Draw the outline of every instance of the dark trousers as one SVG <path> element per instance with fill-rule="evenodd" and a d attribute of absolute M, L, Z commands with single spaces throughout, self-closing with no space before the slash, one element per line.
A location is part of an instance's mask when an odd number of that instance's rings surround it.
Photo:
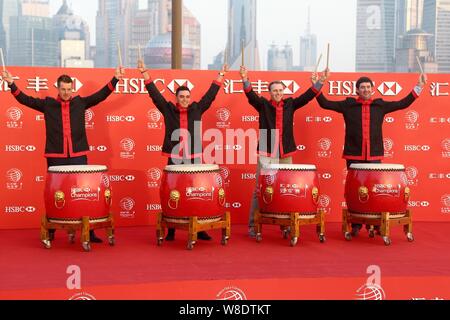
<path fill-rule="evenodd" d="M 362 163 L 381 163 L 381 160 L 346 160 L 347 165 L 347 169 L 349 169 L 351 164 Z M 360 229 L 362 228 L 362 224 L 358 224 L 352 223 L 352 228 L 356 228 Z"/>

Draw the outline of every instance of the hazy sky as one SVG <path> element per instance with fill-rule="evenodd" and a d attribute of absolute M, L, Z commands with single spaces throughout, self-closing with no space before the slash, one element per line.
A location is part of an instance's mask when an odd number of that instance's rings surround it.
<path fill-rule="evenodd" d="M 311 6 L 311 28 L 318 38 L 318 52 L 326 53 L 326 43 L 331 43 L 330 68 L 334 71 L 354 71 L 355 59 L 356 19 L 356 0 L 257 0 L 257 28 L 261 62 L 265 68 L 267 64 L 267 50 L 274 41 L 277 45 L 291 44 L 294 51 L 294 64 L 297 65 L 299 61 L 299 38 L 305 32 L 307 17 L 307 7 Z M 184 0 L 184 3 L 198 19 L 202 27 L 202 68 L 207 68 L 208 63 L 213 62 L 213 57 L 223 49 L 226 43 L 227 9 L 228 0 Z M 88 21 L 91 31 L 92 41 L 95 41 L 95 19 L 98 4 L 98 0 L 68 0 L 76 14 L 82 16 Z M 63 0 L 50 0 L 52 7 L 52 14 L 56 13 Z"/>

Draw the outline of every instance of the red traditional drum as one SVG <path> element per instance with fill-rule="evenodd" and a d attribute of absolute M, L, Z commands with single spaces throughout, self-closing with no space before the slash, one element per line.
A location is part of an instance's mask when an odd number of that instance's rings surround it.
<path fill-rule="evenodd" d="M 64 222 L 76 220 L 81 220 L 83 216 L 89 216 L 91 221 L 106 218 L 109 216 L 111 201 L 111 188 L 106 166 L 94 165 L 75 165 L 73 166 L 54 166 L 48 168 L 45 191 L 45 200 L 46 214 L 49 221 L 56 222 Z"/>
<path fill-rule="evenodd" d="M 404 166 L 397 164 L 365 164 L 352 164 L 348 171 L 345 188 L 345 196 L 348 209 L 352 215 L 369 216 L 380 216 L 382 212 L 389 212 L 391 217 L 400 217 L 405 215 L 410 194 L 410 190 L 407 184 L 407 179 Z"/>
<path fill-rule="evenodd" d="M 319 184 L 318 177 L 315 165 L 295 164 L 270 164 L 263 167 L 260 172 L 258 193 L 260 213 L 265 214 L 269 213 L 278 214 L 288 214 L 298 212 L 301 218 L 309 218 L 314 217 L 317 213 L 317 207 L 319 196 Z"/>
<path fill-rule="evenodd" d="M 196 165 L 170 165 L 165 167 L 161 183 L 160 194 L 162 210 L 165 217 L 184 218 L 195 216 L 202 218 L 221 217 L 225 212 L 225 192 L 222 178 L 218 165 L 211 165 L 200 164 Z"/>

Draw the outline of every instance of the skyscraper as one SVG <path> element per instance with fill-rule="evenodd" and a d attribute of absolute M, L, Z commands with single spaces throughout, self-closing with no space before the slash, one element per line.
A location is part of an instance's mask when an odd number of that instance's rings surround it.
<path fill-rule="evenodd" d="M 423 29 L 428 33 L 432 35 L 429 39 L 429 43 L 428 48 L 434 56 L 435 60 L 438 65 L 438 73 L 450 73 L 450 0 L 424 0 L 423 25 Z"/>
<path fill-rule="evenodd" d="M 19 0 L 0 0 L 0 47 L 2 47 L 6 54 L 5 60 L 7 62 L 9 58 L 8 51 L 10 47 L 10 17 L 14 16 L 18 16 L 19 12 Z"/>
<path fill-rule="evenodd" d="M 300 36 L 300 68 L 303 70 L 307 70 L 309 71 L 314 70 L 317 61 L 317 39 L 316 35 L 311 33 L 310 14 L 310 10 L 308 7 L 308 14 L 307 27 L 304 36 Z"/>
<path fill-rule="evenodd" d="M 244 46 L 245 65 L 252 70 L 259 70 L 260 68 L 258 45 L 256 37 L 257 34 L 256 29 L 256 0 L 229 0 L 228 27 L 227 56 L 228 63 L 232 69 L 239 69 L 242 62 L 241 48 Z"/>
<path fill-rule="evenodd" d="M 135 61 L 129 61 L 129 55 L 125 54 L 130 46 L 131 38 L 131 31 L 132 19 L 135 13 L 138 9 L 138 0 L 99 0 L 99 5 L 96 20 L 96 54 L 95 63 L 96 67 L 115 67 L 119 65 L 118 43 L 120 43 L 122 62 L 124 66 L 136 65 Z"/>
<path fill-rule="evenodd" d="M 394 70 L 395 51 L 397 39 L 396 34 L 396 0 L 357 0 L 356 52 L 356 71 L 373 72 L 389 72 Z"/>
<path fill-rule="evenodd" d="M 272 71 L 288 71 L 292 70 L 293 66 L 293 55 L 292 46 L 288 44 L 280 48 L 273 43 L 268 51 L 267 70 Z"/>
<path fill-rule="evenodd" d="M 53 18 L 53 30 L 58 49 L 58 65 L 65 67 L 71 66 L 84 67 L 93 67 L 93 61 L 90 60 L 90 34 L 88 24 L 79 16 L 75 15 L 67 3 L 67 0 L 63 0 L 63 4 L 59 9 L 57 13 Z"/>
<path fill-rule="evenodd" d="M 50 9 L 48 0 L 23 0 L 19 7 L 19 16 L 10 16 L 10 33 L 9 31 L 10 45 L 8 59 L 9 64 L 21 66 L 57 66 L 57 49 L 56 42 L 54 38 L 52 19 L 48 16 Z"/>

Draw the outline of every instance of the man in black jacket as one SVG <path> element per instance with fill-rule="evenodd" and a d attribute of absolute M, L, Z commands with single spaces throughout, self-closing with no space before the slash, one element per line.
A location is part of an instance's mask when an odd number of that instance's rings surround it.
<path fill-rule="evenodd" d="M 158 110 L 164 115 L 165 129 L 165 136 L 162 149 L 162 155 L 168 157 L 168 165 L 179 164 L 201 163 L 202 159 L 202 145 L 201 120 L 203 113 L 207 111 L 211 106 L 222 84 L 227 68 L 225 64 L 216 79 L 211 85 L 209 89 L 199 102 L 191 102 L 191 94 L 189 88 L 182 86 L 176 90 L 176 103 L 168 102 L 157 88 L 147 71 L 143 61 L 139 59 L 138 64 L 138 68 L 145 80 L 145 84 L 150 97 Z M 173 241 L 175 236 L 175 229 L 169 228 L 165 240 L 169 241 Z M 205 240 L 211 240 L 211 237 L 204 231 L 198 232 L 198 239 Z"/>
<path fill-rule="evenodd" d="M 348 169 L 352 163 L 380 163 L 384 156 L 384 150 L 382 130 L 382 125 L 386 114 L 409 107 L 419 96 L 422 91 L 427 79 L 425 74 L 421 74 L 418 83 L 410 93 L 404 98 L 398 101 L 385 101 L 381 99 L 372 99 L 374 92 L 374 84 L 372 80 L 367 77 L 362 77 L 357 80 L 356 85 L 357 99 L 350 97 L 341 101 L 331 101 L 325 98 L 324 94 L 317 95 L 317 100 L 320 106 L 325 109 L 334 111 L 342 114 L 345 122 L 345 142 L 343 154 L 343 158 L 346 159 Z M 361 228 L 362 224 L 352 224 L 352 235 L 356 236 Z M 321 78 L 324 80 L 329 77 L 329 70 L 325 70 Z"/>
<path fill-rule="evenodd" d="M 310 101 L 315 98 L 322 88 L 322 79 L 311 78 L 313 86 L 304 93 L 298 97 L 283 99 L 284 92 L 285 88 L 282 82 L 278 81 L 271 82 L 269 86 L 270 100 L 256 94 L 253 90 L 249 81 L 247 68 L 241 66 L 240 73 L 244 86 L 244 91 L 248 99 L 249 103 L 259 114 L 258 166 L 256 176 L 256 186 L 252 198 L 252 203 L 249 214 L 249 236 L 253 238 L 256 236 L 254 224 L 254 211 L 258 208 L 257 189 L 259 173 L 262 166 L 274 163 L 291 164 L 293 155 L 297 152 L 297 146 L 294 139 L 293 126 L 295 111 L 306 105 Z"/>
<path fill-rule="evenodd" d="M 124 74 L 124 70 L 120 67 L 116 69 L 115 75 L 107 85 L 97 92 L 87 97 L 72 96 L 72 78 L 67 75 L 62 75 L 57 79 L 58 98 L 48 97 L 42 99 L 29 96 L 24 93 L 18 88 L 9 72 L 5 70 L 2 75 L 3 80 L 7 82 L 15 99 L 21 104 L 31 108 L 44 114 L 46 134 L 45 156 L 47 160 L 47 167 L 53 166 L 70 165 L 85 165 L 88 163 L 87 156 L 89 149 L 85 127 L 85 111 L 105 100 L 114 90 L 115 86 Z M 95 234 L 93 230 L 90 231 L 90 242 L 103 242 Z M 50 239 L 53 240 L 55 230 L 49 230 Z"/>

